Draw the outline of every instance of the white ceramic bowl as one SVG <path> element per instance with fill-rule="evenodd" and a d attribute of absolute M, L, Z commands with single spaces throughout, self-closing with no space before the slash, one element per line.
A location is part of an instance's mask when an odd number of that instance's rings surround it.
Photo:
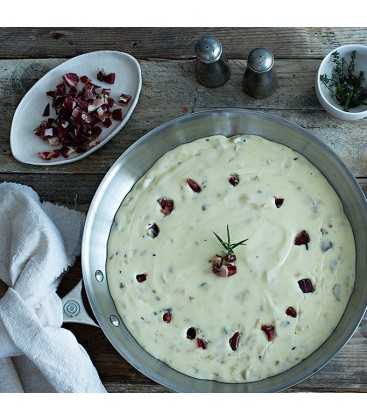
<path fill-rule="evenodd" d="M 332 55 L 336 50 L 349 64 L 351 53 L 354 49 L 356 52 L 355 67 L 355 75 L 359 74 L 360 71 L 364 71 L 365 75 L 364 86 L 367 86 L 367 46 L 358 44 L 348 44 L 336 48 L 327 55 L 321 63 L 317 73 L 315 83 L 316 94 L 320 103 L 328 113 L 337 118 L 348 121 L 355 121 L 367 117 L 367 105 L 362 105 L 349 109 L 349 111 L 344 111 L 335 98 L 333 94 L 320 79 L 321 75 L 325 74 L 329 77 L 331 77 L 333 71 L 334 65 L 332 62 Z"/>

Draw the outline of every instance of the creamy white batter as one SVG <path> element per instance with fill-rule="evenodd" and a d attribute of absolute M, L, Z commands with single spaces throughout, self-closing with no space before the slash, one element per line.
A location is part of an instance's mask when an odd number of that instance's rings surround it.
<path fill-rule="evenodd" d="M 108 243 L 107 277 L 111 294 L 120 315 L 127 328 L 145 350 L 174 369 L 194 377 L 232 383 L 259 380 L 287 370 L 308 356 L 326 340 L 340 320 L 354 286 L 355 274 L 355 247 L 353 233 L 337 195 L 323 175 L 300 154 L 282 145 L 254 135 L 244 135 L 231 138 L 214 136 L 183 145 L 165 154 L 136 184 L 124 200 L 115 217 Z M 227 254 L 212 231 L 225 239 L 228 224 L 232 243 L 249 238 L 244 245 L 235 248 L 237 273 L 229 277 L 221 277 L 212 272 L 212 256 Z M 171 214 L 164 214 L 158 200 L 162 198 L 172 200 L 174 206 Z M 310 241 L 297 246 L 295 238 L 304 230 Z M 186 180 L 193 179 L 202 190 L 194 192 Z M 303 293 L 299 280 L 311 287 L 311 292 Z M 228 180 L 235 175 L 239 182 L 234 186 Z"/>

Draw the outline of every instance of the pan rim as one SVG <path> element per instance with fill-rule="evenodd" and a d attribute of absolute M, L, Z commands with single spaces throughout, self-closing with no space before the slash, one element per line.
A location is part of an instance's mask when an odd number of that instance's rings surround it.
<path fill-rule="evenodd" d="M 318 151 L 329 156 L 330 162 L 339 169 L 352 188 L 359 205 L 362 219 L 367 227 L 367 206 L 365 197 L 355 178 L 340 158 L 332 149 L 311 133 L 294 123 L 277 116 L 260 111 L 255 111 L 236 108 L 221 108 L 212 110 L 205 110 L 179 117 L 160 125 L 147 133 L 129 147 L 115 162 L 102 180 L 94 196 L 87 217 L 82 242 L 82 265 L 83 279 L 88 299 L 94 314 L 107 338 L 120 354 L 134 367 L 146 376 L 164 386 L 177 392 L 212 392 L 210 386 L 205 388 L 199 385 L 208 382 L 215 383 L 215 381 L 197 379 L 193 379 L 197 386 L 193 387 L 175 383 L 165 377 L 161 371 L 165 371 L 164 362 L 157 363 L 157 369 L 152 371 L 141 365 L 129 351 L 121 348 L 121 340 L 116 338 L 115 332 L 108 318 L 101 314 L 100 305 L 96 296 L 99 292 L 93 287 L 97 284 L 93 279 L 93 270 L 86 266 L 89 260 L 91 233 L 91 227 L 98 212 L 101 201 L 108 188 L 109 181 L 119 172 L 121 167 L 133 154 L 137 150 L 168 129 L 173 129 L 188 121 L 194 123 L 203 118 L 227 118 L 242 117 L 258 119 L 272 123 L 279 124 L 295 133 L 306 138 L 310 145 L 317 146 Z M 339 345 L 334 345 L 333 350 L 320 357 L 317 363 L 312 364 L 302 372 L 294 375 L 291 381 L 285 382 L 269 381 L 269 378 L 257 382 L 238 384 L 232 384 L 218 383 L 223 390 L 217 391 L 218 386 L 214 386 L 216 392 L 275 392 L 282 391 L 306 379 L 322 368 L 334 358 L 348 342 L 358 327 L 364 315 L 367 305 L 367 292 L 359 304 L 358 310 L 353 319 L 338 340 Z M 297 365 L 285 372 L 297 372 Z M 262 387 L 263 382 L 271 382 L 268 386 Z M 311 358 L 315 353 L 319 352 L 319 348 L 305 360 Z M 162 155 L 173 147 L 162 152 Z M 305 148 L 310 147 L 306 143 Z M 271 378 L 279 377 L 281 374 Z M 179 375 L 185 375 L 178 372 Z M 326 341 L 330 340 L 330 336 Z"/>

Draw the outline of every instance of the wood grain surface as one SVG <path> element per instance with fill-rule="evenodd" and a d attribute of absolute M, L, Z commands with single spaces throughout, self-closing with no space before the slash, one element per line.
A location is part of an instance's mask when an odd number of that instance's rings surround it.
<path fill-rule="evenodd" d="M 61 204 L 86 213 L 99 183 L 117 158 L 140 137 L 154 128 L 176 117 L 206 109 L 227 108 L 243 108 L 265 112 L 284 118 L 299 125 L 315 135 L 336 152 L 357 179 L 363 190 L 367 195 L 367 132 L 366 119 L 351 123 L 333 118 L 322 109 L 315 95 L 314 84 L 317 70 L 322 58 L 331 50 L 344 43 L 365 43 L 367 39 L 367 28 L 282 28 L 0 28 L 0 182 L 16 182 L 32 186 L 43 200 Z M 43 167 L 22 164 L 12 157 L 9 140 L 13 114 L 23 95 L 48 71 L 69 58 L 87 52 L 108 49 L 128 52 L 138 59 L 142 72 L 143 86 L 138 104 L 128 123 L 108 144 L 85 159 L 68 165 Z M 367 320 L 366 315 L 351 340 L 333 360 L 310 378 L 285 392 L 367 392 Z M 111 345 L 100 329 L 79 324 L 65 324 L 65 328 L 70 329 L 89 354 L 109 392 L 128 392 L 161 393 L 170 391 L 147 378 L 128 364 Z M 209 89 L 198 84 L 195 77 L 195 42 L 203 34 L 215 34 L 221 41 L 229 62 L 232 77 L 221 88 Z M 273 50 L 279 83 L 277 90 L 269 99 L 253 100 L 242 92 L 242 82 L 248 52 L 259 45 Z M 58 292 L 61 297 L 72 289 L 82 277 L 80 257 L 63 279 Z M 6 285 L 0 281 L 0 297 L 6 292 Z M 85 294 L 85 305 L 90 309 Z"/>
<path fill-rule="evenodd" d="M 204 28 L 181 27 L 175 28 L 163 27 L 141 28 L 137 27 L 129 28 L 47 28 L 2 28 L 0 35 L 0 57 L 4 59 L 15 58 L 56 58 L 60 57 L 69 58 L 87 52 L 106 49 L 124 51 L 133 55 L 138 59 L 172 59 L 177 60 L 195 58 L 195 47 L 198 37 L 208 34 L 219 37 L 228 58 L 246 58 L 251 49 L 261 46 L 271 49 L 276 58 L 309 59 L 322 58 L 331 50 L 340 45 L 351 43 L 366 43 L 366 27 L 236 27 L 214 28 L 209 26 Z"/>

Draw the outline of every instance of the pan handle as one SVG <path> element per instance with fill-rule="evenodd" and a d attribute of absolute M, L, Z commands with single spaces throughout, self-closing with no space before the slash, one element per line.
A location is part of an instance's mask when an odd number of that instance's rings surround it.
<path fill-rule="evenodd" d="M 63 313 L 63 323 L 71 322 L 85 324 L 94 326 L 99 327 L 94 321 L 88 314 L 84 306 L 82 298 L 82 290 L 83 280 L 80 280 L 76 286 L 65 296 L 61 299 L 62 303 Z"/>

